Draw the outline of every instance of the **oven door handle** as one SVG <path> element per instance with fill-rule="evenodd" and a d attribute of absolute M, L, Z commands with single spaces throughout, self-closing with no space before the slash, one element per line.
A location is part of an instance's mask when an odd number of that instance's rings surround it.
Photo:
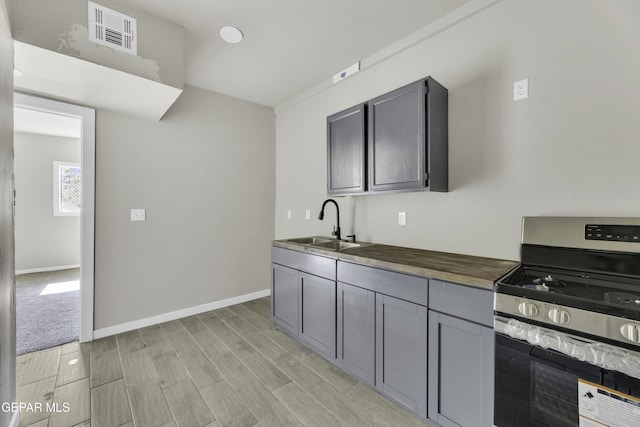
<path fill-rule="evenodd" d="M 495 315 L 494 320 L 494 331 L 518 340 L 525 341 L 536 347 L 553 350 L 584 362 L 609 370 L 621 372 L 640 380 L 640 353 L 600 342 L 590 340 L 554 330 L 541 327 L 535 325 Z"/>

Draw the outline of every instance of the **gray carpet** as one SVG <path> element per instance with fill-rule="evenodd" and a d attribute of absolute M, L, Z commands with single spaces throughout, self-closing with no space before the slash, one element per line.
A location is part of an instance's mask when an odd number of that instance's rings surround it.
<path fill-rule="evenodd" d="M 78 340 L 79 334 L 79 290 L 71 290 L 74 281 L 79 281 L 80 269 L 71 269 L 58 271 L 27 274 L 16 276 L 16 353 L 19 355 L 48 348 Z"/>

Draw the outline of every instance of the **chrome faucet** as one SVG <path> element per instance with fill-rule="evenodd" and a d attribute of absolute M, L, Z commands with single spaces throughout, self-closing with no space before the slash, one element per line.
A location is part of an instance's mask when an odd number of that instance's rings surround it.
<path fill-rule="evenodd" d="M 334 204 L 336 208 L 337 214 L 337 224 L 334 228 L 332 235 L 336 237 L 337 240 L 341 240 L 340 220 L 339 207 L 336 201 L 332 199 L 326 199 L 322 205 L 322 207 L 318 217 L 319 221 L 324 219 L 324 211 L 326 204 L 330 202 Z"/>

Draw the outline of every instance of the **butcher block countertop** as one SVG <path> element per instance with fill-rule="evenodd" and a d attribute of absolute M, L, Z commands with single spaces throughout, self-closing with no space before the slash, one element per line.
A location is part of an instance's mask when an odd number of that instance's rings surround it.
<path fill-rule="evenodd" d="M 296 243 L 285 240 L 273 240 L 273 246 L 325 256 L 344 261 L 420 276 L 463 284 L 492 291 L 494 282 L 517 266 L 518 262 L 514 261 L 410 248 L 378 244 L 363 244 L 363 246 L 336 251 L 313 247 L 312 245 Z"/>

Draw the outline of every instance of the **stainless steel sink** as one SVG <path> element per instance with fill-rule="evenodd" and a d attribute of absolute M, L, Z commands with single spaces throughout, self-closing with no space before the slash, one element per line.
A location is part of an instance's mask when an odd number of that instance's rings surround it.
<path fill-rule="evenodd" d="M 342 240 L 331 240 L 333 241 L 322 243 L 317 243 L 309 246 L 313 248 L 323 249 L 329 251 L 343 251 L 348 249 L 361 248 L 361 247 L 374 245 L 374 243 L 364 242 L 352 243 L 354 242 L 346 242 Z"/>
<path fill-rule="evenodd" d="M 355 243 L 341 240 L 339 241 L 329 237 L 319 236 L 313 236 L 309 237 L 303 237 L 287 239 L 283 240 L 286 242 L 298 244 L 313 248 L 322 249 L 332 251 L 339 251 L 366 246 L 372 245 L 372 243 L 364 242 L 359 242 Z"/>
<path fill-rule="evenodd" d="M 332 242 L 333 239 L 326 237 L 317 236 L 314 236 L 310 237 L 302 237 L 298 238 L 286 239 L 287 242 L 302 244 L 309 244 L 314 245 L 323 243 L 328 242 Z"/>
<path fill-rule="evenodd" d="M 360 243 L 354 243 L 342 241 L 333 241 L 329 241 L 329 242 L 313 244 L 311 246 L 324 249 L 330 250 L 339 251 L 347 249 L 356 248 L 363 245 Z"/>

